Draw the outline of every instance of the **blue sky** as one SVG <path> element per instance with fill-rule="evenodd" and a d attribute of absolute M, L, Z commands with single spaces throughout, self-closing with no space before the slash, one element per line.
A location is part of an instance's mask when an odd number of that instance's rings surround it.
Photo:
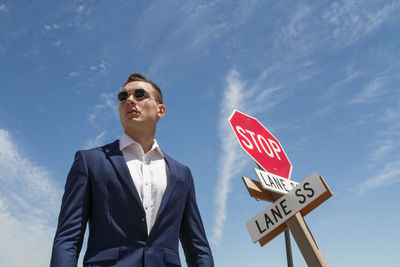
<path fill-rule="evenodd" d="M 48 264 L 65 179 L 72 162 L 75 151 L 112 142 L 122 135 L 115 96 L 130 73 L 141 72 L 156 82 L 163 90 L 168 115 L 159 122 L 157 139 L 163 150 L 191 168 L 194 176 L 198 202 L 217 266 L 286 266 L 283 234 L 263 247 L 251 242 L 245 223 L 269 205 L 250 198 L 241 180 L 241 175 L 256 179 L 253 169 L 256 165 L 240 147 L 227 121 L 234 108 L 259 119 L 279 140 L 293 165 L 292 179 L 300 182 L 315 170 L 324 178 L 335 195 L 305 218 L 328 263 L 332 266 L 394 266 L 398 263 L 399 233 L 400 133 L 400 1 L 107 1 L 0 1 L 0 266 L 44 266 Z M 292 238 L 295 267 L 306 265 Z"/>

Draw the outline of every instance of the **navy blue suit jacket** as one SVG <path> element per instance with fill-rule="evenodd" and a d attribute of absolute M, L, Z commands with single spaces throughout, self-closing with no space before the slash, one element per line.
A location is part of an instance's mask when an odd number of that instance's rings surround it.
<path fill-rule="evenodd" d="M 212 255 L 206 236 L 195 198 L 193 179 L 189 168 L 179 163 L 164 153 L 165 159 L 171 174 L 153 227 L 148 235 L 145 217 L 145 212 L 123 155 L 119 148 L 119 141 L 98 148 L 77 152 L 66 182 L 52 253 L 50 267 L 57 267 L 76 266 L 81 248 L 87 222 L 89 222 L 89 233 L 87 249 L 84 259 L 84 266 L 132 266 L 136 267 L 145 266 L 155 267 L 162 266 L 181 266 L 178 251 L 179 238 L 184 250 L 188 266 L 214 266 Z"/>

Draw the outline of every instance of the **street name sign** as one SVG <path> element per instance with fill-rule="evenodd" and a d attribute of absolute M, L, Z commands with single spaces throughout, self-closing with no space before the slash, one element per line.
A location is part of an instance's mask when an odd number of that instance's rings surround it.
<path fill-rule="evenodd" d="M 316 173 L 313 173 L 302 182 L 289 192 L 281 197 L 252 219 L 246 223 L 246 226 L 253 242 L 255 243 L 278 227 L 284 223 L 298 212 L 310 205 L 322 195 L 327 192 L 326 184 L 323 181 Z"/>
<path fill-rule="evenodd" d="M 234 110 L 229 119 L 230 124 L 241 146 L 263 169 L 272 174 L 288 179 L 290 179 L 292 169 L 292 165 L 289 160 L 283 148 L 277 139 L 256 119 L 237 110 Z"/>
<path fill-rule="evenodd" d="M 295 224 L 295 228 L 290 229 L 296 241 L 300 236 L 308 235 L 312 236 L 308 228 L 309 227 L 303 227 L 305 223 L 304 220 L 299 218 L 305 216 L 316 208 L 323 203 L 333 195 L 325 181 L 322 177 L 319 177 L 324 185 L 326 192 L 324 193 L 305 207 L 297 214 L 278 226 L 272 231 L 266 235 L 259 239 L 259 244 L 263 246 L 268 243 L 281 233 L 291 227 L 289 225 Z M 279 198 L 285 194 L 281 193 L 276 193 L 269 190 L 264 189 L 259 182 L 246 177 L 242 177 L 243 182 L 249 193 L 251 197 L 255 198 L 257 200 L 262 200 L 273 203 Z M 304 244 L 303 240 L 299 243 Z M 303 247 L 299 245 L 299 248 L 302 249 Z M 296 229 L 295 234 L 293 231 Z M 319 252 L 315 251 L 317 254 Z M 297 231 L 300 230 L 300 233 Z"/>
<path fill-rule="evenodd" d="M 278 193 L 282 194 L 286 194 L 287 193 L 298 185 L 298 183 L 293 181 L 265 171 L 260 170 L 255 168 L 254 170 L 259 180 L 262 187 L 267 190 Z"/>

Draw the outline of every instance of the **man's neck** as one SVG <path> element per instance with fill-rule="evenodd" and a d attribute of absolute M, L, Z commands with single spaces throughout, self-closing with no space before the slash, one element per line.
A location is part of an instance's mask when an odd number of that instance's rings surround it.
<path fill-rule="evenodd" d="M 135 141 L 140 144 L 145 154 L 146 153 L 153 147 L 154 141 L 155 133 L 149 133 L 145 134 L 143 133 L 131 132 L 125 131 L 126 136 L 127 135 Z"/>

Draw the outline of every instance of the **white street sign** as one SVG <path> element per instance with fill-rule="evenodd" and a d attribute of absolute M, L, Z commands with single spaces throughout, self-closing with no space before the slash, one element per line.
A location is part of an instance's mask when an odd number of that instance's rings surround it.
<path fill-rule="evenodd" d="M 267 208 L 248 222 L 246 224 L 248 230 L 252 240 L 254 243 L 272 231 L 291 217 L 318 198 L 320 196 L 327 191 L 325 188 L 323 183 L 317 173 L 313 173 L 292 190 L 278 199 Z"/>
<path fill-rule="evenodd" d="M 255 168 L 254 170 L 259 180 L 261 185 L 264 189 L 282 194 L 286 194 L 287 193 L 298 185 L 299 183 L 293 181 L 265 171 L 260 170 Z"/>

